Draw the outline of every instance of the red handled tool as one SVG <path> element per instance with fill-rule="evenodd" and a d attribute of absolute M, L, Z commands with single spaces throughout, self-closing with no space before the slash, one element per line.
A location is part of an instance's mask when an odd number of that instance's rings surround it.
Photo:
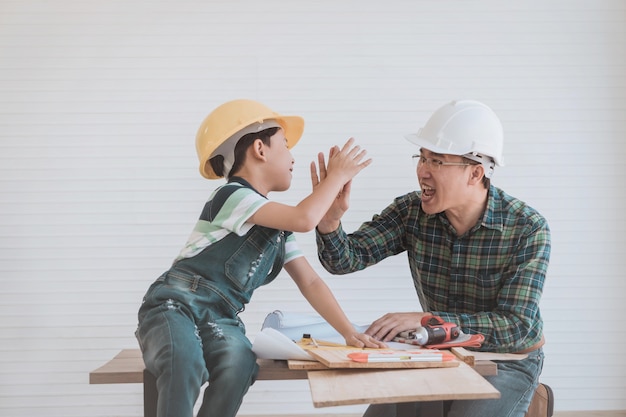
<path fill-rule="evenodd" d="M 444 343 L 451 341 L 459 337 L 461 332 L 459 326 L 454 323 L 446 322 L 439 316 L 429 315 L 431 316 L 424 316 L 421 320 L 421 327 L 418 327 L 415 331 L 409 332 L 409 338 L 415 339 L 419 345 L 428 345 Z"/>

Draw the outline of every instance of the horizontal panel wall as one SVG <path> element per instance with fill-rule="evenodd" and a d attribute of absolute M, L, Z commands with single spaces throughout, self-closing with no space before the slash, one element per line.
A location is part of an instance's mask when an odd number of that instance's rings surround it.
<path fill-rule="evenodd" d="M 626 330 L 612 322 L 624 316 L 625 190 L 623 186 L 626 124 L 626 6 L 620 0 L 553 0 L 506 4 L 494 1 L 291 2 L 132 0 L 0 0 L 0 283 L 0 416 L 140 416 L 143 408 L 139 385 L 88 386 L 88 373 L 123 348 L 135 348 L 136 311 L 146 287 L 169 265 L 188 235 L 207 196 L 220 182 L 204 181 L 198 174 L 193 138 L 202 118 L 223 101 L 243 97 L 260 100 L 280 112 L 302 115 L 306 121 L 305 135 L 293 152 L 296 162 L 292 189 L 269 197 L 294 204 L 310 192 L 308 165 L 315 155 L 354 135 L 375 160 L 354 182 L 351 208 L 343 223 L 350 231 L 398 196 L 417 187 L 410 157 L 415 150 L 402 136 L 417 130 L 435 108 L 453 98 L 476 98 L 494 107 L 505 125 L 505 167 L 497 169 L 494 183 L 539 209 L 549 220 L 553 235 L 553 255 L 542 305 L 548 340 L 543 380 L 554 388 L 557 410 L 626 410 L 626 361 L 619 347 L 626 342 Z M 351 276 L 332 277 L 318 265 L 313 234 L 298 234 L 298 240 L 317 271 L 328 281 L 353 322 L 368 323 L 386 312 L 419 310 L 403 254 Z M 361 413 L 363 406 L 313 409 L 305 380 L 297 383 L 261 382 L 251 387 L 240 414 Z M 252 340 L 266 315 L 275 309 L 312 312 L 288 277 L 282 274 L 275 283 L 258 291 L 243 315 Z"/>

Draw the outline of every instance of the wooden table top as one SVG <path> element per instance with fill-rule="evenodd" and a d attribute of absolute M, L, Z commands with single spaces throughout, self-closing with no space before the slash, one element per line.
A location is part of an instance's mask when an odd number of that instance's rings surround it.
<path fill-rule="evenodd" d="M 317 361 L 290 361 L 265 359 L 260 361 L 259 380 L 273 380 L 308 379 L 314 406 L 319 407 L 359 404 L 389 403 L 415 401 L 433 401 L 455 399 L 470 399 L 499 398 L 499 392 L 484 379 L 476 370 L 481 364 L 476 364 L 475 369 L 462 361 L 454 367 L 415 369 L 331 369 Z M 108 362 L 90 373 L 90 384 L 133 383 L 143 383 L 144 363 L 139 349 L 125 349 Z M 483 370 L 493 376 L 495 367 L 494 362 L 485 362 Z"/>

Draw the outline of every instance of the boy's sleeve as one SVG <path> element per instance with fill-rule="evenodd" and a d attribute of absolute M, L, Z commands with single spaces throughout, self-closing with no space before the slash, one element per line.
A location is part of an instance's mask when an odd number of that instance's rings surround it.
<path fill-rule="evenodd" d="M 289 233 L 286 239 L 285 252 L 285 256 L 284 265 L 291 261 L 299 257 L 304 256 L 296 241 L 294 233 Z"/>
<path fill-rule="evenodd" d="M 238 187 L 234 190 L 224 187 L 206 204 L 202 217 L 212 218 L 211 223 L 213 227 L 225 229 L 240 236 L 245 235 L 253 226 L 253 224 L 247 223 L 248 219 L 261 207 L 269 201 L 253 190 L 246 187 Z"/>

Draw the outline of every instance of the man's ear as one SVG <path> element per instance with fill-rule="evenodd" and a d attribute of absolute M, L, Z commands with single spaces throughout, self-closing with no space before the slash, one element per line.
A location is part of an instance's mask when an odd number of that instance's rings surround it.
<path fill-rule="evenodd" d="M 484 168 L 482 164 L 477 164 L 475 165 L 470 165 L 471 172 L 470 177 L 470 184 L 474 184 L 482 182 L 482 178 L 484 177 Z"/>

